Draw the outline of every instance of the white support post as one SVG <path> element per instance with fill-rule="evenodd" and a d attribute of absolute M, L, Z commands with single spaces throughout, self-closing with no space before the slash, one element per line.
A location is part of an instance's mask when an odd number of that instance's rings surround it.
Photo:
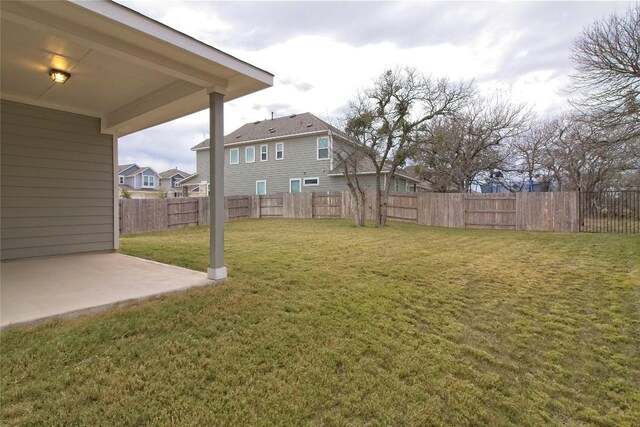
<path fill-rule="evenodd" d="M 210 186 L 209 203 L 210 225 L 210 264 L 208 270 L 209 279 L 219 281 L 227 279 L 227 270 L 224 264 L 224 175 L 223 171 L 224 163 L 224 135 L 223 126 L 224 114 L 223 109 L 224 95 L 213 91 L 209 96 L 210 126 L 210 171 L 209 178 Z"/>

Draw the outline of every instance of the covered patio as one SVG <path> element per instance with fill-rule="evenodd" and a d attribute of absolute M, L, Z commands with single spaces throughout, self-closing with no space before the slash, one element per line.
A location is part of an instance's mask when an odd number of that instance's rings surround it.
<path fill-rule="evenodd" d="M 12 326 L 61 317 L 72 317 L 101 311 L 121 304 L 158 296 L 168 293 L 183 291 L 194 287 L 212 284 L 205 273 L 195 271 L 116 253 L 96 254 L 87 253 L 35 259 L 24 259 L 2 264 L 2 297 L 0 301 L 0 330 Z"/>
<path fill-rule="evenodd" d="M 215 149 L 210 150 L 212 186 L 210 201 L 210 262 L 207 279 L 224 280 L 227 276 L 224 260 L 223 233 L 223 139 L 224 103 L 271 86 L 274 80 L 271 74 L 116 3 L 106 0 L 88 2 L 58 1 L 47 2 L 1 1 L 0 153 L 1 157 L 0 258 L 2 262 L 2 312 L 21 305 L 16 289 L 38 278 L 20 274 L 18 270 L 28 268 L 40 274 L 49 291 L 59 287 L 64 294 L 66 280 L 47 273 L 56 269 L 56 263 L 48 259 L 32 260 L 27 264 L 19 260 L 73 254 L 100 253 L 109 258 L 118 247 L 118 138 L 207 108 L 210 113 L 210 133 Z M 88 265 L 83 274 L 86 280 L 95 270 Z M 117 279 L 105 277 L 105 286 L 112 286 Z M 69 274 L 80 274 L 74 267 Z"/>

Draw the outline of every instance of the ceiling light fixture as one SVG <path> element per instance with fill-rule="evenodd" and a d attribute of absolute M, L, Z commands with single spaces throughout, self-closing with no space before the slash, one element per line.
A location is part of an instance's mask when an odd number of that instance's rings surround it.
<path fill-rule="evenodd" d="M 56 69 L 51 69 L 49 72 L 49 76 L 50 76 L 53 82 L 63 84 L 69 79 L 70 75 L 69 73 Z"/>

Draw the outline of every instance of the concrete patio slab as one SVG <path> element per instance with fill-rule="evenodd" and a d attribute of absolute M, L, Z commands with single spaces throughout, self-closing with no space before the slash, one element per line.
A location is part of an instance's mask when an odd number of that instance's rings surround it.
<path fill-rule="evenodd" d="M 84 254 L 5 262 L 0 264 L 0 329 L 19 324 L 29 323 L 59 317 L 69 317 L 104 310 L 115 305 L 214 283 L 204 273 L 115 253 L 103 253 L 99 254 Z"/>

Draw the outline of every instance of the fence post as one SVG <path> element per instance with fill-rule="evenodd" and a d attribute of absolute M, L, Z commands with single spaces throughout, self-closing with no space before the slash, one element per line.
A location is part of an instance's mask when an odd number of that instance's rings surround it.
<path fill-rule="evenodd" d="M 250 195 L 249 198 L 250 198 L 249 203 L 249 217 L 252 218 L 260 218 L 261 216 L 260 196 L 258 195 Z"/>

